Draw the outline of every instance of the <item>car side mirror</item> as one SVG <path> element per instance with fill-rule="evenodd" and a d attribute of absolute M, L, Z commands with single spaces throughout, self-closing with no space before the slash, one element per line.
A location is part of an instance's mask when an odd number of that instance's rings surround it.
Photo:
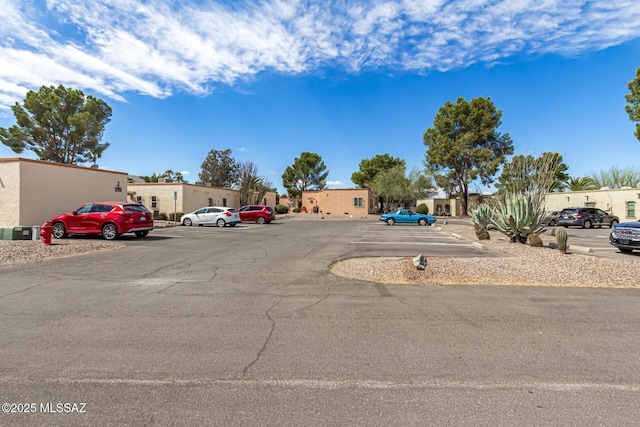
<path fill-rule="evenodd" d="M 78 215 L 78 214 L 77 210 L 75 210 L 71 213 L 74 215 Z"/>

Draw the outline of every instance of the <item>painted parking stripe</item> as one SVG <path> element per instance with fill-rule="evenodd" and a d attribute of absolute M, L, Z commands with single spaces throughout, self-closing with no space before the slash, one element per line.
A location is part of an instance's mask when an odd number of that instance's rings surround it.
<path fill-rule="evenodd" d="M 468 243 L 464 243 L 448 242 L 415 242 L 393 241 L 383 241 L 385 242 L 377 241 L 353 241 L 349 243 L 354 245 L 361 244 L 368 244 L 370 245 L 375 244 L 379 244 L 383 243 L 388 245 L 392 244 L 393 245 L 419 245 L 440 246 L 450 246 L 454 245 L 463 246 L 472 246 Z"/>

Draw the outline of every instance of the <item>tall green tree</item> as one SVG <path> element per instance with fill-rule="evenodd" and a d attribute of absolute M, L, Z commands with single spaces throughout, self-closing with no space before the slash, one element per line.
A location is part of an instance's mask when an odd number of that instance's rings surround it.
<path fill-rule="evenodd" d="M 382 171 L 391 169 L 397 166 L 406 166 L 405 160 L 391 156 L 386 153 L 384 154 L 378 154 L 370 159 L 366 158 L 361 160 L 359 164 L 359 170 L 352 173 L 351 180 L 356 185 L 361 188 L 368 188 L 374 180 L 377 174 Z"/>
<path fill-rule="evenodd" d="M 563 163 L 563 158 L 559 153 L 551 152 L 545 152 L 539 157 L 534 158 L 532 155 L 519 155 L 515 156 L 503 166 L 502 174 L 498 178 L 496 186 L 499 192 L 509 191 L 518 192 L 528 192 L 538 188 L 543 192 L 561 191 L 566 188 L 569 176 L 566 172 L 569 167 Z"/>
<path fill-rule="evenodd" d="M 11 108 L 17 123 L 9 128 L 0 128 L 0 141 L 17 153 L 21 153 L 25 150 L 31 150 L 42 160 L 71 164 L 83 163 L 90 160 L 95 162 L 110 144 L 101 142 L 106 124 L 111 120 L 112 109 L 103 101 L 90 95 L 86 97 L 81 90 L 69 89 L 61 85 L 57 87 L 51 86 L 42 86 L 37 92 L 32 90 L 27 93 L 22 106 L 18 102 Z"/>
<path fill-rule="evenodd" d="M 309 152 L 302 152 L 300 157 L 294 159 L 294 163 L 286 168 L 282 176 L 283 186 L 287 191 L 289 196 L 293 198 L 297 198 L 301 197 L 302 191 L 311 190 L 322 190 L 326 185 L 326 179 L 329 173 L 320 155 Z"/>
<path fill-rule="evenodd" d="M 426 197 L 435 190 L 432 177 L 413 169 L 407 175 L 405 165 L 399 165 L 389 169 L 380 171 L 376 176 L 370 187 L 372 191 L 387 202 L 386 207 L 387 210 L 394 210 L 398 203 L 405 201 L 412 201 Z"/>
<path fill-rule="evenodd" d="M 629 82 L 628 86 L 630 93 L 625 95 L 626 100 L 628 103 L 625 108 L 628 114 L 631 121 L 636 123 L 635 135 L 638 140 L 640 140 L 640 67 L 636 71 L 636 75 L 634 79 Z"/>
<path fill-rule="evenodd" d="M 455 103 L 448 101 L 440 108 L 434 120 L 434 126 L 426 131 L 423 136 L 423 142 L 427 147 L 425 162 L 426 168 L 436 176 L 454 177 L 461 200 L 462 215 L 467 215 L 468 203 L 468 188 L 470 183 L 479 178 L 484 185 L 490 184 L 500 165 L 504 163 L 506 156 L 513 154 L 513 142 L 508 134 L 501 134 L 496 130 L 501 124 L 502 112 L 496 108 L 490 98 L 478 97 L 469 102 L 459 97 Z"/>
<path fill-rule="evenodd" d="M 237 181 L 239 177 L 239 166 L 236 161 L 231 155 L 231 149 L 219 150 L 211 149 L 207 156 L 201 165 L 201 171 L 199 174 L 199 180 L 211 186 L 225 188 L 231 188 Z"/>

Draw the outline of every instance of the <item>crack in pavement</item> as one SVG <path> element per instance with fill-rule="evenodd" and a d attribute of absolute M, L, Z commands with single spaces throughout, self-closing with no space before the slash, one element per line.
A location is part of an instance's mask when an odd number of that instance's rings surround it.
<path fill-rule="evenodd" d="M 0 295 L 0 299 L 17 294 L 24 292 L 26 292 L 30 290 L 45 284 L 52 283 L 58 281 L 55 279 L 51 279 L 53 280 L 47 280 L 43 282 L 22 289 L 2 295 Z"/>
<path fill-rule="evenodd" d="M 275 319 L 271 317 L 270 311 L 283 301 L 284 297 L 280 297 L 277 302 L 270 307 L 266 312 L 267 317 L 271 322 L 271 328 L 269 333 L 257 355 L 255 359 L 248 364 L 243 370 L 241 375 L 241 379 L 245 378 L 249 369 L 255 364 L 259 361 L 263 353 L 266 349 L 272 337 L 275 330 L 276 324 Z"/>

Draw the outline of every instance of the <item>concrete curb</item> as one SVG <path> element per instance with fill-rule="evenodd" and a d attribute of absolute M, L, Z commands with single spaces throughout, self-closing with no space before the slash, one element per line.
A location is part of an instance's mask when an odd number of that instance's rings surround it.
<path fill-rule="evenodd" d="M 487 246 L 481 243 L 477 242 L 473 241 L 475 242 L 472 242 L 472 247 L 477 248 L 475 249 L 486 250 L 489 248 Z"/>
<path fill-rule="evenodd" d="M 593 252 L 591 247 L 578 246 L 574 245 L 570 245 L 567 247 L 567 251 L 571 251 L 585 253 L 589 253 Z M 558 249 L 557 243 L 553 242 L 548 242 L 548 247 L 552 249 Z"/>
<path fill-rule="evenodd" d="M 464 240 L 464 237 L 461 235 L 456 233 L 452 233 L 452 237 L 453 237 L 459 240 Z"/>
<path fill-rule="evenodd" d="M 572 245 L 569 245 L 567 249 L 572 251 L 585 253 L 589 253 L 593 250 L 589 247 L 579 246 Z"/>

